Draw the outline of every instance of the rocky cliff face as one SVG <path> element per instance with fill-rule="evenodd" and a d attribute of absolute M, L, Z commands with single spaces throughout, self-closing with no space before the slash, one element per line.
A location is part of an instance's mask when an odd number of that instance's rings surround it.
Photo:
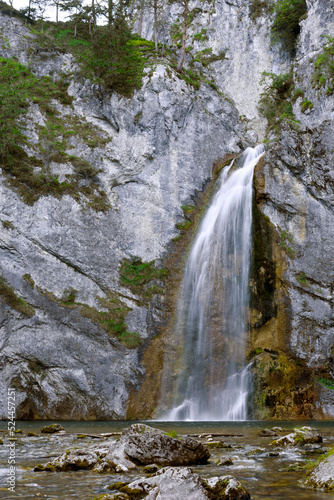
<path fill-rule="evenodd" d="M 68 91 L 73 100 L 72 107 L 52 102 L 64 119 L 70 115 L 87 124 L 97 137 L 97 145 L 91 148 L 76 134 L 68 145 L 72 155 L 87 160 L 99 171 L 95 179 L 99 192 L 106 192 L 102 209 L 91 205 L 84 195 L 42 196 L 29 206 L 9 184 L 4 171 L 1 177 L 1 273 L 5 281 L 2 288 L 1 319 L 1 416 L 6 418 L 6 392 L 9 385 L 17 388 L 17 418 L 23 418 L 124 419 L 129 391 L 143 374 L 141 350 L 148 338 L 155 334 L 161 321 L 163 304 L 157 293 L 151 306 L 119 283 L 121 261 L 135 256 L 145 262 L 157 261 L 156 267 L 166 254 L 170 241 L 180 233 L 174 224 L 184 221 L 181 206 L 189 202 L 211 176 L 213 163 L 228 152 L 239 152 L 247 143 L 244 127 L 234 106 L 205 83 L 198 92 L 160 64 L 144 77 L 142 88 L 130 100 L 114 94 L 108 99 L 100 100 L 89 81 L 76 78 L 77 66 L 70 55 L 38 50 L 31 34 L 18 20 L 3 15 L 0 19 L 3 38 L 7 41 L 2 51 L 4 57 L 16 57 L 40 76 L 51 75 L 57 79 L 61 73 L 74 73 Z M 31 103 L 28 115 L 28 155 L 39 141 L 38 126 L 46 123 L 47 117 L 40 107 Z M 126 315 L 127 332 L 118 337 L 104 328 L 107 322 L 114 321 Z M 50 161 L 48 167 L 62 183 L 72 168 L 68 163 Z"/>
<path fill-rule="evenodd" d="M 288 72 L 292 60 L 279 46 L 270 47 L 270 15 L 264 11 L 252 20 L 252 1 L 222 0 L 214 3 L 190 2 L 193 19 L 188 33 L 196 66 L 209 78 L 214 77 L 218 91 L 204 82 L 198 91 L 179 78 L 167 64 L 155 64 L 144 76 L 142 88 L 129 99 L 114 94 L 102 100 L 93 84 L 81 77 L 72 55 L 39 49 L 29 31 L 19 20 L 1 15 L 2 57 L 16 57 L 38 76 L 51 75 L 54 80 L 66 76 L 72 105 L 52 101 L 68 128 L 70 116 L 94 135 L 95 143 L 85 140 L 82 132 L 70 138 L 67 152 L 89 162 L 96 170 L 93 181 L 79 180 L 77 193 L 37 196 L 33 204 L 27 204 L 4 171 L 0 178 L 0 220 L 2 296 L 0 315 L 1 362 L 1 417 L 6 418 L 6 392 L 9 385 L 17 389 L 17 418 L 123 419 L 129 403 L 128 417 L 153 416 L 158 397 L 165 338 L 150 340 L 165 326 L 172 301 L 165 291 L 178 285 L 172 280 L 175 244 L 171 240 L 180 234 L 175 225 L 184 222 L 183 206 L 191 203 L 212 177 L 213 163 L 229 154 L 236 154 L 265 134 L 265 123 L 258 113 L 261 71 Z M 258 222 L 267 244 L 253 274 L 255 295 L 249 352 L 265 369 L 255 374 L 258 393 L 265 392 L 261 417 L 327 416 L 330 412 L 331 392 L 315 382 L 310 373 L 317 367 L 318 378 L 332 377 L 333 321 L 332 229 L 333 133 L 333 95 L 325 94 L 328 87 L 312 88 L 313 63 L 327 41 L 321 35 L 333 33 L 334 23 L 330 0 L 308 2 L 308 17 L 303 21 L 294 67 L 294 78 L 314 107 L 302 114 L 300 97 L 294 104 L 294 113 L 301 123 L 299 131 L 286 126 L 278 138 L 272 135 L 264 161 L 258 166 L 255 181 Z M 28 125 L 26 153 L 32 155 L 41 139 L 38 126 L 46 126 L 47 116 L 41 107 L 31 102 L 26 120 Z M 63 183 L 74 168 L 67 162 L 49 160 L 41 153 L 38 159 Z M 151 279 L 141 276 L 142 288 L 125 285 L 143 263 L 148 263 Z M 175 3 L 163 10 L 167 26 L 178 23 L 181 10 Z M 279 410 L 289 392 L 295 393 L 286 412 Z M 159 271 L 165 265 L 170 268 L 167 285 Z M 143 28 L 143 36 L 152 37 L 150 18 Z M 272 364 L 285 366 L 272 381 Z M 293 368 L 297 365 L 308 369 L 305 379 Z M 266 296 L 262 301 L 259 292 L 261 279 Z M 277 391 L 279 385 L 284 385 L 284 392 Z M 114 324 L 124 328 L 120 334 Z M 165 29 L 167 42 L 170 29 Z"/>
<path fill-rule="evenodd" d="M 259 410 L 257 415 L 281 418 L 296 418 L 333 417 L 332 384 L 325 381 L 333 379 L 333 261 L 333 173 L 334 133 L 333 124 L 334 98 L 331 90 L 332 82 L 326 71 L 323 86 L 319 86 L 315 63 L 328 41 L 324 36 L 333 33 L 334 25 L 333 9 L 330 2 L 308 2 L 308 16 L 301 24 L 302 28 L 292 69 L 296 89 L 303 92 L 294 105 L 294 112 L 300 123 L 296 128 L 285 126 L 277 138 L 272 136 L 273 143 L 256 173 L 255 186 L 258 206 L 265 217 L 263 223 L 271 234 L 270 252 L 275 276 L 271 276 L 276 286 L 267 290 L 271 304 L 276 306 L 271 319 L 253 330 L 252 349 L 265 350 L 257 356 L 256 371 L 259 379 L 258 394 Z M 310 107 L 305 111 L 302 104 L 308 102 Z"/>

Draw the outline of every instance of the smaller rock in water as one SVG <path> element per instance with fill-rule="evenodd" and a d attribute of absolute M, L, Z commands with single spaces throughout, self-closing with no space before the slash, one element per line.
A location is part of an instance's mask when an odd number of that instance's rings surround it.
<path fill-rule="evenodd" d="M 231 476 L 225 476 L 221 477 L 214 477 L 207 480 L 205 486 L 209 493 L 209 498 L 222 498 L 226 500 L 250 500 L 251 498 L 249 493 L 242 485 L 237 479 Z"/>
<path fill-rule="evenodd" d="M 294 429 L 294 432 L 280 438 L 272 442 L 272 444 L 280 446 L 294 446 L 303 445 L 307 443 L 322 443 L 322 437 L 317 430 L 309 427 L 303 427 L 299 429 Z"/>
<path fill-rule="evenodd" d="M 143 472 L 150 474 L 157 472 L 160 468 L 158 465 L 154 464 L 150 464 L 142 468 Z"/>
<path fill-rule="evenodd" d="M 234 464 L 231 458 L 223 458 L 219 460 L 218 460 L 216 464 L 218 466 L 229 466 Z"/>
<path fill-rule="evenodd" d="M 62 431 L 64 431 L 64 428 L 59 424 L 50 424 L 52 425 L 42 427 L 41 432 L 44 433 L 54 433 Z"/>
<path fill-rule="evenodd" d="M 38 437 L 38 434 L 34 432 L 30 431 L 31 432 L 28 432 L 27 436 L 30 437 Z"/>
<path fill-rule="evenodd" d="M 284 433 L 285 431 L 286 430 L 281 427 L 276 426 L 271 429 L 277 433 Z"/>
<path fill-rule="evenodd" d="M 273 437 L 277 436 L 277 434 L 274 430 L 266 429 L 262 429 L 258 434 L 258 436 L 263 437 Z"/>

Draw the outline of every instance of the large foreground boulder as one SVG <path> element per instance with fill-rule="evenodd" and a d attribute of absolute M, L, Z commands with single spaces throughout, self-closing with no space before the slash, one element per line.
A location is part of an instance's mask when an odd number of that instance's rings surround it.
<path fill-rule="evenodd" d="M 308 476 L 303 485 L 317 489 L 332 490 L 334 489 L 334 454 L 324 457 L 308 474 Z"/>
<path fill-rule="evenodd" d="M 210 456 L 208 449 L 201 443 L 189 437 L 172 437 L 163 432 L 143 424 L 134 424 L 124 431 L 121 439 L 124 443 L 124 452 L 129 459 L 137 463 L 145 465 L 155 463 L 159 465 L 186 465 L 206 463 Z"/>
<path fill-rule="evenodd" d="M 129 499 L 140 498 L 144 498 L 147 500 L 174 500 L 178 499 L 205 500 L 211 499 L 234 500 L 249 500 L 251 497 L 241 483 L 231 476 L 216 477 L 205 480 L 198 475 L 193 473 L 190 468 L 174 468 L 168 467 L 160 470 L 150 478 L 140 479 L 123 486 L 115 484 L 115 489 L 119 489 L 119 492 L 128 495 Z M 109 487 L 112 489 L 113 485 Z"/>

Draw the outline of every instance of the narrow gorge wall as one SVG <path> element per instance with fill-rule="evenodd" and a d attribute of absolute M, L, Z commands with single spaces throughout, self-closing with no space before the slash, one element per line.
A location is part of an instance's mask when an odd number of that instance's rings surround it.
<path fill-rule="evenodd" d="M 287 73 L 292 62 L 281 46 L 270 46 L 270 18 L 266 13 L 252 20 L 251 1 L 223 0 L 213 2 L 190 2 L 194 17 L 188 33 L 196 68 L 204 75 L 198 90 L 178 77 L 166 59 L 147 69 L 140 89 L 129 99 L 114 94 L 102 99 L 97 87 L 83 77 L 72 55 L 39 48 L 28 28 L 17 19 L 0 14 L 1 57 L 16 58 L 38 76 L 49 75 L 55 80 L 65 79 L 72 104 L 65 104 L 56 99 L 51 102 L 61 116 L 63 128 L 75 131 L 68 141 L 67 153 L 86 161 L 96 169 L 93 180 L 80 179 L 75 193 L 59 195 L 44 194 L 28 204 L 3 170 L 0 177 L 0 260 L 1 292 L 0 315 L 1 374 L 0 391 L 1 417 L 6 418 L 6 392 L 9 385 L 17 388 L 17 418 L 114 419 L 154 416 L 158 404 L 165 343 L 173 336 L 173 308 L 187 248 L 212 188 L 212 182 L 227 155 L 237 155 L 246 147 L 264 139 L 266 124 L 258 111 L 261 72 Z M 308 17 L 303 21 L 294 64 L 294 80 L 314 106 L 302 114 L 300 97 L 294 104 L 294 113 L 301 123 L 298 131 L 286 125 L 279 136 L 269 136 L 268 151 L 256 171 L 255 181 L 257 224 L 266 243 L 254 265 L 253 288 L 252 333 L 248 349 L 250 359 L 255 359 L 255 395 L 266 394 L 259 404 L 259 417 L 322 417 L 330 414 L 331 391 L 314 380 L 333 377 L 333 227 L 333 95 L 326 95 L 327 87 L 312 89 L 315 59 L 327 41 L 321 35 L 334 33 L 332 1 L 308 1 Z M 36 157 L 61 184 L 73 170 L 71 163 L 51 160 L 37 148 L 41 140 L 40 127 L 47 127 L 48 117 L 42 107 L 31 101 L 26 119 L 28 142 L 25 148 L 28 155 Z M 127 263 L 149 263 L 151 279 L 142 279 L 143 287 L 125 286 Z M 182 10 L 174 3 L 163 11 L 168 26 L 173 26 Z M 123 337 L 106 327 L 107 321 L 127 324 Z M 142 36 L 152 38 L 152 19 L 147 17 Z M 202 65 L 205 49 L 211 49 L 212 61 Z M 190 215 L 180 207 L 195 204 L 197 208 Z M 282 409 L 284 398 L 293 391 L 291 403 Z M 278 367 L 274 378 L 272 365 Z"/>

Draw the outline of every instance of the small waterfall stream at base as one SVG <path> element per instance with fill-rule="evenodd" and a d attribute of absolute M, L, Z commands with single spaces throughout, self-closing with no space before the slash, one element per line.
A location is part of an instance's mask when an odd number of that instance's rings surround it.
<path fill-rule="evenodd" d="M 175 370 L 179 375 L 173 388 L 174 399 L 172 407 L 161 419 L 174 421 L 181 420 L 246 420 L 250 380 L 250 366 L 245 364 L 245 345 L 248 331 L 249 297 L 249 276 L 251 244 L 253 173 L 255 166 L 264 152 L 264 146 L 260 145 L 253 149 L 248 147 L 239 160 L 239 168 L 235 168 L 234 163 L 224 169 L 221 175 L 220 186 L 201 223 L 186 264 L 178 307 L 178 317 L 175 334 L 178 338 L 178 351 L 182 353 Z M 171 378 L 171 372 L 163 374 L 165 378 Z"/>

